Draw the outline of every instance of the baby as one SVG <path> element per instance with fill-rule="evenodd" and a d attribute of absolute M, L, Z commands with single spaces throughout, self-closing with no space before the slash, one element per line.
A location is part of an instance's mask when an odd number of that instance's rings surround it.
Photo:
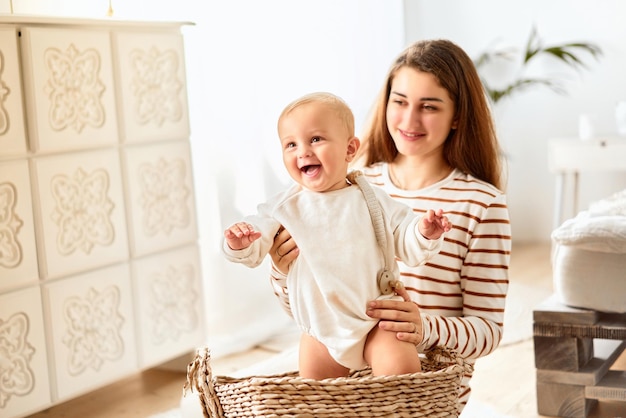
<path fill-rule="evenodd" d="M 394 297 L 382 294 L 377 278 L 384 269 L 398 283 L 399 273 L 395 255 L 409 265 L 420 265 L 440 251 L 443 234 L 452 228 L 442 210 L 430 210 L 420 218 L 407 206 L 392 199 L 383 191 L 371 186 L 357 171 L 348 175 L 349 165 L 359 149 L 360 141 L 354 134 L 354 118 L 350 109 L 342 99 L 329 93 L 313 93 L 295 100 L 284 109 L 277 122 L 285 167 L 296 184 L 258 207 L 258 213 L 230 226 L 224 233 L 223 251 L 228 260 L 255 267 L 262 262 L 272 245 L 275 234 L 283 227 L 289 231 L 300 249 L 300 255 L 291 265 L 288 274 L 289 302 L 294 319 L 302 331 L 299 356 L 299 372 L 302 377 L 317 379 L 348 376 L 350 371 L 370 366 L 374 375 L 391 375 L 418 372 L 422 368 L 416 347 L 410 343 L 398 340 L 394 333 L 379 329 L 376 321 L 365 314 L 367 301 L 380 297 Z M 365 196 L 373 196 L 381 207 L 386 246 L 381 248 Z"/>

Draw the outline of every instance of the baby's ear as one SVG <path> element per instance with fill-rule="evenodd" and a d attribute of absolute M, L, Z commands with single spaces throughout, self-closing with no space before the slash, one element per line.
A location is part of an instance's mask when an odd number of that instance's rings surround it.
<path fill-rule="evenodd" d="M 356 137 L 352 137 L 352 138 L 348 140 L 348 144 L 347 148 L 346 159 L 347 162 L 351 162 L 354 158 L 356 156 L 357 152 L 360 147 L 360 140 Z"/>

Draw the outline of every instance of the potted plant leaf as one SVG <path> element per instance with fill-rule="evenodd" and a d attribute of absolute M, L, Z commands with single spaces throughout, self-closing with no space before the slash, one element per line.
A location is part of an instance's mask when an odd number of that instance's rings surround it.
<path fill-rule="evenodd" d="M 584 58 L 590 56 L 597 59 L 603 54 L 601 48 L 595 44 L 587 42 L 575 42 L 544 46 L 543 41 L 539 38 L 536 28 L 533 27 L 522 55 L 521 66 L 518 77 L 507 83 L 503 87 L 495 88 L 488 83 L 484 76 L 481 76 L 486 91 L 493 103 L 496 104 L 501 100 L 523 90 L 536 86 L 542 86 L 552 89 L 555 93 L 565 94 L 566 90 L 561 82 L 557 78 L 543 77 L 531 77 L 525 75 L 524 70 L 535 60 L 539 57 L 548 56 L 555 58 L 567 67 L 575 69 L 587 68 Z M 513 61 L 519 52 L 513 48 L 499 49 L 487 50 L 474 60 L 477 69 L 481 75 L 487 66 L 500 60 Z"/>

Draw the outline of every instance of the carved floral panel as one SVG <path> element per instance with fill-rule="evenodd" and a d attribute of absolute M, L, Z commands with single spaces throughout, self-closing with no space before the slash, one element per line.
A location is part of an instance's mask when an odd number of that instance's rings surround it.
<path fill-rule="evenodd" d="M 136 355 L 134 337 L 134 322 L 129 268 L 126 262 L 114 266 L 93 271 L 50 283 L 45 285 L 49 308 L 48 314 L 51 319 L 54 356 L 57 384 L 60 399 L 70 397 L 118 378 L 136 367 Z"/>
<path fill-rule="evenodd" d="M 124 141 L 131 143 L 160 140 L 188 139 L 189 131 L 183 41 L 181 33 L 166 34 L 162 33 L 118 33 L 115 37 L 118 52 L 117 57 L 123 112 Z"/>
<path fill-rule="evenodd" d="M 119 312 L 120 290 L 114 286 L 110 286 L 99 291 L 90 288 L 85 296 L 72 296 L 65 301 L 63 312 L 67 328 L 63 340 L 68 349 L 67 369 L 70 375 L 74 376 L 79 375 L 89 368 L 99 372 L 106 361 L 115 361 L 122 357 L 124 350 L 120 330 L 124 323 L 124 318 Z"/>
<path fill-rule="evenodd" d="M 25 83 L 26 90 L 29 94 L 30 131 L 31 138 L 36 150 L 41 152 L 91 148 L 118 143 L 117 128 L 117 120 L 110 45 L 110 34 L 104 31 L 88 31 L 60 29 L 25 28 L 22 33 L 25 63 L 34 76 Z"/>
<path fill-rule="evenodd" d="M 5 294 L 0 297 L 0 416 L 22 416 L 50 402 L 49 379 L 46 364 L 46 348 L 40 292 L 38 286 Z"/>
<path fill-rule="evenodd" d="M 133 256 L 142 255 L 192 242 L 197 239 L 193 175 L 191 163 L 189 144 L 181 141 L 172 141 L 159 144 L 127 146 L 124 153 L 126 181 L 128 194 L 127 200 L 130 216 L 131 247 Z"/>
<path fill-rule="evenodd" d="M 0 290 L 14 288 L 38 282 L 38 270 L 34 222 L 32 212 L 32 205 L 30 181 L 28 162 L 24 160 L 0 162 Z"/>
<path fill-rule="evenodd" d="M 27 150 L 27 144 L 25 132 L 25 125 L 22 102 L 22 92 L 17 44 L 17 34 L 15 28 L 0 28 L 0 157 L 12 155 L 25 155 Z"/>
<path fill-rule="evenodd" d="M 141 344 L 140 358 L 142 367 L 150 367 L 171 358 L 172 353 L 184 354 L 187 347 L 202 344 L 203 330 L 202 310 L 201 269 L 197 247 L 193 245 L 179 249 L 141 258 L 132 262 L 132 271 L 137 297 L 138 315 Z"/>
<path fill-rule="evenodd" d="M 117 150 L 101 150 L 97 151 L 38 158 L 33 160 L 38 192 L 38 208 L 36 212 L 37 224 L 43 237 L 39 242 L 43 273 L 47 279 L 97 268 L 107 264 L 128 259 L 128 245 L 120 162 Z"/>

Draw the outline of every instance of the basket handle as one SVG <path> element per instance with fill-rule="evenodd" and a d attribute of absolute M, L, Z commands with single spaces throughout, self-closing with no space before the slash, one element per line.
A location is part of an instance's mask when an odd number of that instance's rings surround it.
<path fill-rule="evenodd" d="M 214 381 L 210 365 L 210 350 L 206 347 L 197 350 L 194 360 L 190 362 L 187 368 L 187 378 L 183 388 L 183 397 L 189 391 L 194 391 L 198 392 L 203 412 L 205 418 L 224 418 L 224 413 L 214 386 Z"/>

